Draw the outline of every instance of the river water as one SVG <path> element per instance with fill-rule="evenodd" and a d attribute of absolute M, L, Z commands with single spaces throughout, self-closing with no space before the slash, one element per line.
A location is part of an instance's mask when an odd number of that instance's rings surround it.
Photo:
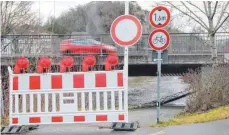
<path fill-rule="evenodd" d="M 157 77 L 153 76 L 143 76 L 141 77 L 129 77 L 129 105 L 137 105 L 150 102 L 157 99 Z M 161 77 L 160 93 L 161 97 L 162 97 L 174 94 L 184 90 L 188 87 L 188 84 L 184 83 L 182 79 L 178 76 L 165 76 Z M 186 104 L 186 98 L 183 98 L 176 101 L 169 103 L 168 104 L 168 105 L 181 106 L 185 106 Z"/>

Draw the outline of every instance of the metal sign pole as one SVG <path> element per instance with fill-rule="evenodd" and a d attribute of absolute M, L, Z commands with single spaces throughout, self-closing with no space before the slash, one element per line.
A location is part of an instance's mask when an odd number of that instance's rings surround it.
<path fill-rule="evenodd" d="M 157 51 L 158 55 L 157 64 L 157 123 L 161 122 L 160 121 L 159 117 L 160 119 L 160 86 L 161 72 L 161 63 L 162 59 L 161 58 L 161 54 L 162 52 L 161 51 Z"/>
<path fill-rule="evenodd" d="M 3 96 L 4 94 L 2 90 L 2 87 L 0 87 L 0 94 L 1 102 L 0 106 L 1 110 L 1 118 L 5 115 L 4 111 L 4 107 Z M 2 81 L 0 77 L 0 85 Z M 2 86 L 1 84 L 0 86 Z"/>
<path fill-rule="evenodd" d="M 123 49 L 125 49 L 124 52 L 124 85 L 125 83 L 124 87 L 125 85 L 124 100 L 125 98 L 124 104 L 125 112 L 128 112 L 128 48 L 127 46 Z M 129 13 L 129 1 L 125 1 L 125 15 L 128 15 Z M 126 119 L 126 122 L 128 122 L 128 116 Z"/>

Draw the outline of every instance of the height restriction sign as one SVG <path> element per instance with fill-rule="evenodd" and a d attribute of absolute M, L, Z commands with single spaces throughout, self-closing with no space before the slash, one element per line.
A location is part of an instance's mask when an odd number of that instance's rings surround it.
<path fill-rule="evenodd" d="M 162 28 L 168 25 L 170 21 L 170 12 L 167 8 L 162 6 L 159 6 L 155 8 L 150 12 L 149 17 L 150 22 L 153 27 L 158 28 Z"/>

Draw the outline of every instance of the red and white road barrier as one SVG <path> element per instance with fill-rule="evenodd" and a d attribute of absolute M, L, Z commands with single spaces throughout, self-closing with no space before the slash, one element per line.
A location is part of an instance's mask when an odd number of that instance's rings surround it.
<path fill-rule="evenodd" d="M 76 123 L 85 123 L 108 122 L 127 122 L 128 118 L 128 108 L 125 108 L 125 97 L 127 91 L 125 89 L 123 70 L 101 71 L 77 72 L 51 73 L 40 73 L 42 74 L 34 73 L 14 74 L 9 66 L 10 84 L 10 125 L 20 125 L 43 124 L 53 124 Z"/>

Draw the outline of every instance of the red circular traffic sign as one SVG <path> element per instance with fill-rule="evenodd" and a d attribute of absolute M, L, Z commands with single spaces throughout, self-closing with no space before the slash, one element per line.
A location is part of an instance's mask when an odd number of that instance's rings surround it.
<path fill-rule="evenodd" d="M 118 17 L 113 21 L 113 22 L 111 26 L 110 33 L 112 38 L 115 43 L 121 46 L 130 46 L 135 44 L 140 38 L 142 34 L 142 26 L 139 20 L 135 16 L 129 15 L 122 15 Z"/>
<path fill-rule="evenodd" d="M 163 29 L 157 29 L 152 32 L 151 33 L 149 36 L 148 40 L 150 47 L 154 50 L 158 51 L 162 51 L 166 49 L 169 45 L 170 41 L 170 37 L 168 32 Z"/>
<path fill-rule="evenodd" d="M 168 25 L 170 21 L 170 12 L 167 8 L 162 6 L 159 6 L 155 8 L 149 13 L 149 19 L 152 26 L 156 28 L 162 28 Z"/>

